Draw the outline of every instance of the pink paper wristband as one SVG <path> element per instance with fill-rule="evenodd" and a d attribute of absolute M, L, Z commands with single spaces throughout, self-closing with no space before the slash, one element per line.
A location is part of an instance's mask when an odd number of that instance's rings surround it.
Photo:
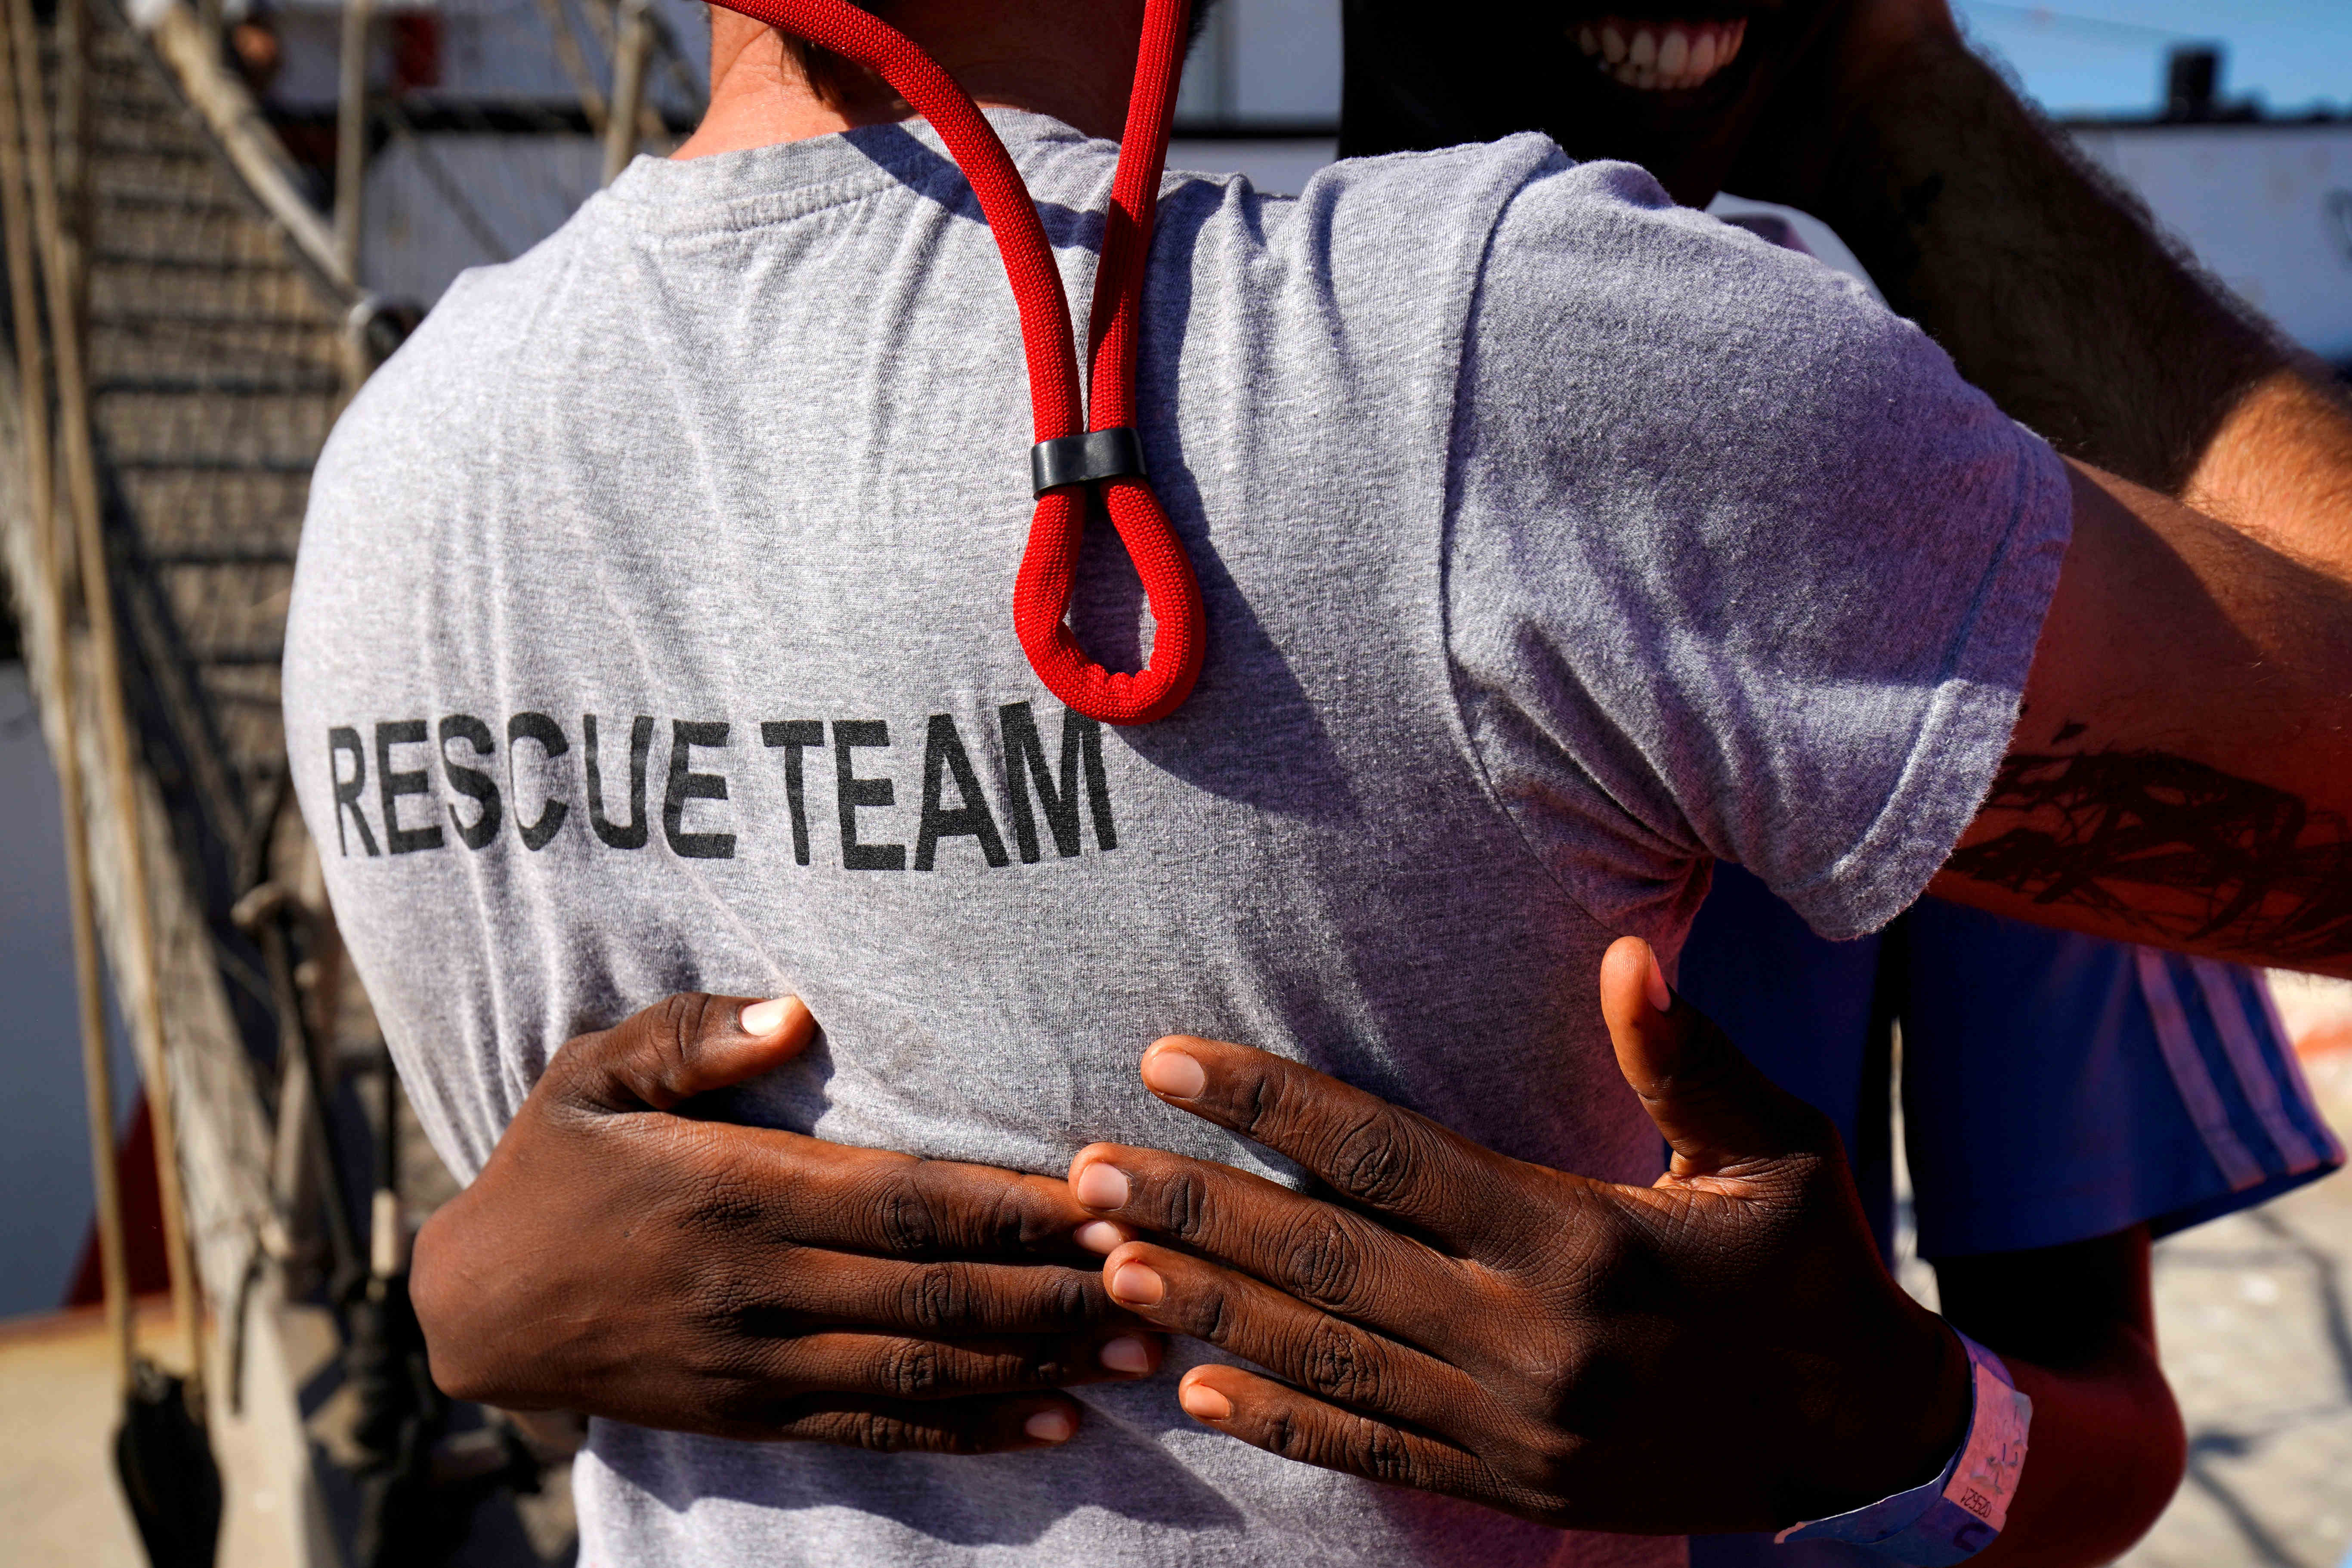
<path fill-rule="evenodd" d="M 1960 1446 L 1943 1471 L 1928 1483 L 1832 1518 L 1803 1523 L 1780 1532 L 1776 1542 L 1832 1540 L 1863 1546 L 1914 1568 L 1948 1568 L 1981 1552 L 2000 1535 L 2025 1460 L 2032 1412 L 2032 1399 L 2017 1390 L 2000 1358 L 1955 1330 L 1971 1362 L 1971 1417 Z"/>

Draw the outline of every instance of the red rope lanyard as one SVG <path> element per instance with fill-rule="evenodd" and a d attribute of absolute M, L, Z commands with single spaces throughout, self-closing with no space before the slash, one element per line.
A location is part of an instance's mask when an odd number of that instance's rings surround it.
<path fill-rule="evenodd" d="M 912 41 L 846 0 L 717 0 L 729 8 L 814 43 L 874 70 L 933 126 L 969 181 L 996 239 L 1019 310 L 1033 399 L 1036 509 L 1013 591 L 1015 634 L 1041 681 L 1069 708 L 1111 724 L 1141 724 L 1165 717 L 1183 702 L 1200 672 L 1206 644 L 1202 602 L 1189 557 L 1144 477 L 1135 437 L 1135 375 L 1143 278 L 1186 37 L 1190 0 L 1147 0 L 1143 36 L 1106 226 L 1092 313 L 1088 422 L 1079 423 L 1076 362 L 1068 303 L 1031 195 L 997 136 L 967 93 Z M 1155 625 L 1153 656 L 1141 672 L 1113 672 L 1088 659 L 1066 623 L 1086 516 L 1084 495 L 1096 483 L 1142 582 Z"/>

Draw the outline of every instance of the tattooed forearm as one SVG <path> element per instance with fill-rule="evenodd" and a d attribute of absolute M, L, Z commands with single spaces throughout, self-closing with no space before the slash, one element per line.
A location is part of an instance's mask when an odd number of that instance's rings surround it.
<path fill-rule="evenodd" d="M 1953 855 L 1946 869 L 2048 905 L 2070 903 L 2112 911 L 2155 940 L 2229 948 L 2284 963 L 2337 962 L 2352 951 L 2352 835 L 2341 816 L 2310 809 L 2292 795 L 2168 753 L 2129 752 L 2011 756 L 2005 762 L 1985 806 L 2016 824 Z"/>

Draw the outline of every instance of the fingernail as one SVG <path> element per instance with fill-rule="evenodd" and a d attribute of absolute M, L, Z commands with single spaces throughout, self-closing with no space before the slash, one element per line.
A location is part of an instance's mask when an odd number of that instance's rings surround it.
<path fill-rule="evenodd" d="M 1074 1230 L 1073 1238 L 1083 1248 L 1105 1257 L 1114 1251 L 1128 1239 L 1127 1234 L 1118 1226 L 1108 1222 L 1097 1220 L 1088 1222 Z"/>
<path fill-rule="evenodd" d="M 1110 1370 L 1123 1373 L 1137 1373 L 1147 1372 L 1150 1365 L 1150 1349 L 1140 1339 L 1131 1336 L 1121 1336 L 1105 1343 L 1097 1353 L 1101 1364 Z"/>
<path fill-rule="evenodd" d="M 1179 1099 L 1191 1099 L 1198 1096 L 1205 1086 L 1205 1070 L 1197 1058 L 1178 1048 L 1163 1048 L 1152 1052 L 1144 1058 L 1140 1070 L 1144 1082 L 1154 1091 Z"/>
<path fill-rule="evenodd" d="M 1654 949 L 1649 951 L 1649 966 L 1646 988 L 1648 1000 L 1654 1010 L 1663 1015 L 1672 1010 L 1672 994 Z"/>
<path fill-rule="evenodd" d="M 1191 1383 L 1179 1387 L 1180 1406 L 1190 1415 L 1204 1421 L 1221 1421 L 1233 1415 L 1233 1406 L 1230 1400 L 1213 1388 L 1202 1383 Z"/>
<path fill-rule="evenodd" d="M 1055 1409 L 1041 1411 L 1031 1415 L 1024 1422 L 1024 1430 L 1031 1438 L 1048 1443 L 1066 1442 L 1073 1434 L 1076 1426 L 1066 1412 Z"/>
<path fill-rule="evenodd" d="M 1155 1271 L 1139 1263 L 1129 1262 L 1115 1271 L 1109 1282 L 1109 1293 L 1119 1300 L 1132 1304 L 1148 1306 L 1159 1303 L 1165 1294 L 1164 1281 Z"/>
<path fill-rule="evenodd" d="M 1123 1206 L 1129 1200 L 1130 1190 L 1129 1181 L 1121 1172 L 1108 1163 L 1098 1162 L 1088 1165 L 1080 1173 L 1073 1184 L 1073 1192 L 1078 1202 L 1088 1208 L 1115 1209 Z"/>
<path fill-rule="evenodd" d="M 743 1008 L 739 1016 L 740 1026 L 746 1034 L 755 1037 L 763 1037 L 776 1032 L 784 1023 L 790 998 L 753 1002 Z"/>

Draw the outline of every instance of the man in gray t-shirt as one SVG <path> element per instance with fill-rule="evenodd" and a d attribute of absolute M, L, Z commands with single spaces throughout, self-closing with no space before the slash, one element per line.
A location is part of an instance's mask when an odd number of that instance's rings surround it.
<path fill-rule="evenodd" d="M 854 1144 L 1050 1173 L 1094 1140 L 1137 1142 L 1281 1173 L 1234 1138 L 1170 1116 L 1135 1079 L 1136 1048 L 1170 1030 L 1248 1041 L 1337 1073 L 1520 1159 L 1620 1182 L 1656 1175 L 1658 1139 L 1614 1067 L 1589 981 L 1611 940 L 1633 932 L 1673 954 L 1717 858 L 1742 861 L 1827 935 L 1868 931 L 1915 899 L 1971 823 L 2004 756 L 2069 537 L 2070 476 L 2056 456 L 1959 380 L 1937 347 L 1832 273 L 1674 205 L 1630 165 L 1572 165 L 1541 138 L 1335 166 L 1292 201 L 1229 180 L 1171 176 L 1148 281 L 1139 394 L 1149 468 L 1202 580 L 1211 648 L 1197 690 L 1172 720 L 1107 731 L 1046 698 L 1013 641 L 1006 604 L 1028 510 L 1017 331 L 992 242 L 929 128 L 909 122 L 636 164 L 526 258 L 467 276 L 352 405 L 318 466 L 289 626 L 285 702 L 297 784 L 345 936 L 427 1131 L 461 1177 L 478 1172 L 559 1045 L 673 991 L 803 997 L 826 1030 L 823 1047 L 735 1097 L 732 1115 Z M 1287 1463 L 1187 1422 L 1171 1393 L 1189 1342 L 1159 1377 L 1086 1390 L 1087 1423 L 1054 1452 L 956 1458 L 731 1441 L 598 1420 L 578 1471 L 587 1562 L 1675 1563 L 1679 1541 L 1584 1537 Z M 1035 195 L 1074 299 L 1087 299 L 1114 149 L 1043 114 L 990 113 Z M 1142 637 L 1132 575 L 1108 539 L 1091 540 L 1074 624 L 1096 658 L 1131 668 Z"/>

